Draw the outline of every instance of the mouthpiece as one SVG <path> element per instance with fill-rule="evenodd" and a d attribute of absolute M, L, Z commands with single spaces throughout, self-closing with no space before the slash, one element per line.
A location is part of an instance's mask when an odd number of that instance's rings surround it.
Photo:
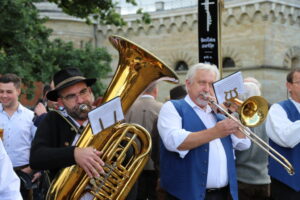
<path fill-rule="evenodd" d="M 210 98 L 209 94 L 205 93 L 200 93 L 200 94 L 205 101 L 209 101 L 210 99 Z"/>
<path fill-rule="evenodd" d="M 82 104 L 79 106 L 79 110 L 82 112 L 89 112 L 89 108 L 86 104 Z"/>

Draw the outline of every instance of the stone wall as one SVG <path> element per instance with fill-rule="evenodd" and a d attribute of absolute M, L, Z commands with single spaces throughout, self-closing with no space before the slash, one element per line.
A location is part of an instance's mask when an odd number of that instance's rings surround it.
<path fill-rule="evenodd" d="M 236 66 L 232 68 L 224 68 L 223 77 L 236 71 L 241 70 L 244 77 L 252 76 L 258 79 L 262 84 L 263 95 L 272 103 L 280 100 L 286 98 L 285 79 L 286 73 L 290 70 L 292 66 L 300 66 L 300 2 L 296 0 L 277 1 L 273 0 L 266 1 L 262 0 L 254 0 L 251 1 L 239 0 L 226 1 L 222 16 L 222 52 L 223 58 L 227 57 L 232 59 Z M 99 47 L 106 47 L 113 56 L 113 62 L 111 67 L 114 69 L 118 66 L 118 52 L 109 44 L 108 37 L 111 35 L 119 35 L 125 37 L 148 50 L 158 57 L 173 69 L 178 61 L 183 61 L 190 65 L 198 62 L 198 49 L 197 32 L 198 28 L 197 19 L 197 5 L 189 7 L 151 12 L 152 23 L 148 25 L 135 23 L 138 16 L 133 14 L 123 16 L 129 25 L 123 27 L 92 25 L 88 27 L 83 21 L 63 14 L 58 9 L 41 9 L 41 15 L 50 17 L 50 21 L 46 25 L 54 29 L 53 37 L 58 37 L 75 42 L 76 47 L 80 47 L 86 42 L 92 42 Z M 160 90 L 159 99 L 163 101 L 168 98 L 168 91 L 174 85 L 160 83 Z M 177 72 L 183 84 L 185 77 L 185 72 Z"/>

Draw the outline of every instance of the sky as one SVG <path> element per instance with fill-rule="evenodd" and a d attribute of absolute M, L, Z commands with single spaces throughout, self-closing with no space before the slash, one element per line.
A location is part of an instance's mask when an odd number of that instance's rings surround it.
<path fill-rule="evenodd" d="M 144 12 L 145 11 L 148 12 L 155 11 L 155 2 L 161 2 L 162 0 L 136 0 L 138 6 L 133 6 L 130 4 L 126 3 L 126 0 L 114 0 L 114 2 L 119 2 L 119 3 L 121 6 L 121 14 L 128 14 L 135 13 L 138 8 L 142 7 Z M 173 9 L 177 8 L 184 7 L 192 6 L 197 4 L 198 0 L 163 0 L 164 4 L 165 2 L 165 9 Z"/>

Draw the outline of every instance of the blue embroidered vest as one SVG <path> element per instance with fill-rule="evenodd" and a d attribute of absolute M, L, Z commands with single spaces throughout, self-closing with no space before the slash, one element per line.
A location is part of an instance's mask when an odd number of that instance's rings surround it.
<path fill-rule="evenodd" d="M 293 148 L 285 148 L 280 146 L 275 143 L 270 139 L 270 145 L 287 159 L 293 166 L 295 170 L 295 175 L 291 176 L 286 172 L 286 171 L 278 162 L 271 158 L 269 160 L 269 172 L 270 176 L 278 180 L 292 188 L 296 191 L 300 191 L 300 144 L 298 144 Z M 284 100 L 286 101 L 279 102 L 279 103 L 286 112 L 289 119 L 293 122 L 297 121 L 295 120 L 300 120 L 300 114 L 294 104 L 293 104 L 291 100 Z"/>
<path fill-rule="evenodd" d="M 161 140 L 160 159 L 160 165 L 161 187 L 165 189 L 167 192 L 181 200 L 201 200 L 205 198 L 205 194 L 208 169 L 208 160 L 209 144 L 207 143 L 189 151 L 189 152 L 183 159 L 179 157 L 178 153 L 168 151 Z M 204 130 L 206 129 L 206 127 L 191 107 L 187 103 L 184 99 L 171 101 L 182 119 L 182 124 L 184 129 L 193 132 Z M 222 144 L 225 150 L 227 159 L 228 177 L 231 195 L 234 200 L 238 200 L 237 189 L 236 174 L 231 137 L 229 136 L 221 139 Z M 220 115 L 216 116 L 218 121 L 223 120 L 225 116 Z"/>

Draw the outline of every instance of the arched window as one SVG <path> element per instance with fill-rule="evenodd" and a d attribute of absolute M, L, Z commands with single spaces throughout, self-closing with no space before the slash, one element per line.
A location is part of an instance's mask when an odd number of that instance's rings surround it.
<path fill-rule="evenodd" d="M 296 68 L 300 68 L 300 57 L 295 57 L 291 59 L 291 67 L 292 69 Z"/>
<path fill-rule="evenodd" d="M 188 70 L 188 66 L 186 62 L 184 61 L 179 61 L 176 63 L 175 70 L 178 71 L 184 71 Z"/>
<path fill-rule="evenodd" d="M 223 57 L 223 68 L 231 68 L 235 67 L 235 63 L 233 59 L 229 57 L 225 57 L 224 59 Z"/>

